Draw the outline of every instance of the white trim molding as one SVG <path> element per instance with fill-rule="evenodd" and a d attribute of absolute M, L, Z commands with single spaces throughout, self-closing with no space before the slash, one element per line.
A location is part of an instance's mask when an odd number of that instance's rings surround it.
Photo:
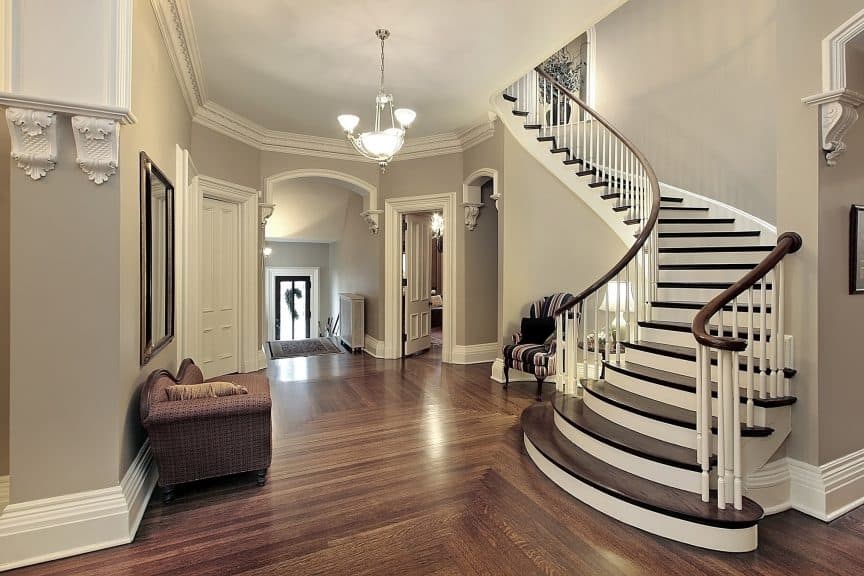
<path fill-rule="evenodd" d="M 385 312 L 384 329 L 384 357 L 392 359 L 401 357 L 402 293 L 401 277 L 402 263 L 402 228 L 400 224 L 402 215 L 415 212 L 440 211 L 444 218 L 445 229 L 458 219 L 458 208 L 456 192 L 389 199 L 385 201 L 385 238 L 384 255 L 385 265 L 384 308 Z M 443 258 L 443 293 L 445 300 L 443 308 L 442 329 L 443 336 L 442 355 L 442 363 L 453 363 L 453 353 L 454 311 L 460 308 L 460 295 L 455 293 L 455 284 L 456 258 L 462 249 L 459 235 L 454 233 L 451 239 L 444 243 Z"/>
<path fill-rule="evenodd" d="M 861 10 L 828 35 L 822 42 L 822 93 L 801 99 L 806 104 L 819 106 L 821 125 L 821 146 L 825 154 L 827 166 L 836 166 L 838 156 L 848 149 L 844 141 L 845 135 L 858 118 L 857 108 L 864 102 L 864 95 L 847 88 L 847 45 L 860 36 L 864 35 L 864 10 Z"/>
<path fill-rule="evenodd" d="M 58 154 L 57 141 L 57 118 L 54 112 L 17 108 L 8 108 L 5 113 L 11 139 L 11 158 L 15 160 L 19 168 L 33 180 L 38 180 L 46 176 L 48 172 L 55 168 Z"/>
<path fill-rule="evenodd" d="M 468 345 L 453 345 L 452 363 L 457 364 L 467 364 L 490 363 L 495 361 L 500 351 L 498 341 L 489 343 Z"/>
<path fill-rule="evenodd" d="M 320 267 L 276 267 L 266 266 L 265 271 L 265 285 L 266 301 L 265 307 L 267 320 L 267 335 L 268 341 L 276 340 L 275 334 L 274 284 L 276 276 L 309 276 L 312 284 L 310 306 L 311 310 L 310 331 L 309 337 L 314 338 L 318 336 L 320 297 Z"/>
<path fill-rule="evenodd" d="M 111 487 L 33 501 L 9 504 L 0 516 L 0 571 L 21 567 L 129 543 L 134 539 L 158 477 L 158 473 L 151 454 L 149 440 L 146 440 L 119 484 Z"/>
<path fill-rule="evenodd" d="M 10 478 L 9 474 L 4 476 L 0 476 L 0 512 L 1 514 L 3 509 L 9 502 Z"/>
<path fill-rule="evenodd" d="M 194 122 L 260 150 L 323 158 L 332 158 L 365 162 L 371 162 L 356 152 L 345 139 L 320 137 L 269 129 L 209 99 L 199 51 L 195 26 L 188 0 L 151 0 L 163 40 L 192 118 Z M 491 137 L 494 133 L 494 123 L 484 120 L 463 129 L 424 137 L 408 139 L 394 161 L 420 158 L 462 152 Z"/>
<path fill-rule="evenodd" d="M 72 116 L 71 121 L 77 154 L 76 160 L 83 171 L 88 175 L 88 179 L 98 185 L 107 181 L 109 177 L 116 173 L 118 163 L 119 145 L 118 124 L 116 120 L 84 116 Z"/>
<path fill-rule="evenodd" d="M 375 358 L 384 358 L 384 343 L 368 334 L 366 334 L 364 338 L 364 351 Z"/>
<path fill-rule="evenodd" d="M 855 452 L 819 466 L 813 465 L 787 458 L 792 481 L 791 496 L 791 504 L 793 508 L 824 521 L 829 522 L 848 512 L 864 503 L 864 448 Z"/>

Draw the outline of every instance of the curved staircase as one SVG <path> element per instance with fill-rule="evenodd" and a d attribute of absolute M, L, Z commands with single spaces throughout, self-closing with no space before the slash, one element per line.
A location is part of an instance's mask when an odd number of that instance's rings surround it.
<path fill-rule="evenodd" d="M 629 249 L 611 270 L 556 313 L 559 348 L 557 387 L 553 400 L 525 409 L 521 418 L 527 454 L 544 474 L 571 495 L 609 516 L 652 533 L 700 547 L 731 552 L 751 551 L 757 547 L 757 527 L 764 510 L 746 491 L 747 477 L 769 462 L 791 431 L 792 377 L 782 317 L 782 258 L 800 247 L 798 235 L 782 235 L 775 244 L 773 235 L 746 219 L 688 195 L 662 194 L 652 169 L 640 152 L 603 118 L 539 69 L 529 72 L 495 100 L 503 122 L 524 145 L 617 232 Z"/>

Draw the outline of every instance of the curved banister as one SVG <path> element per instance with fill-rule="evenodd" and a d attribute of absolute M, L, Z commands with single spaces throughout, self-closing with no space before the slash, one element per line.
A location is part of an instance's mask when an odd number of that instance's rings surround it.
<path fill-rule="evenodd" d="M 653 233 L 659 215 L 661 194 L 658 181 L 653 169 L 641 151 L 608 121 L 591 108 L 587 104 L 539 67 L 534 70 L 562 94 L 577 103 L 579 107 L 589 114 L 619 140 L 626 148 L 632 152 L 645 171 L 650 186 L 652 197 L 652 204 L 651 209 L 634 243 L 622 257 L 611 269 L 567 303 L 558 308 L 553 315 L 558 316 L 577 306 L 589 296 L 606 286 L 622 272 L 634 259 L 639 253 Z"/>
<path fill-rule="evenodd" d="M 803 241 L 800 235 L 794 232 L 785 232 L 779 236 L 776 247 L 755 267 L 751 271 L 705 305 L 695 316 L 692 325 L 692 332 L 698 343 L 715 349 L 739 352 L 746 350 L 748 344 L 747 340 L 735 336 L 727 337 L 720 335 L 715 336 L 711 334 L 707 326 L 711 318 L 740 295 L 753 286 L 769 272 L 788 254 L 795 253 L 801 248 Z"/>

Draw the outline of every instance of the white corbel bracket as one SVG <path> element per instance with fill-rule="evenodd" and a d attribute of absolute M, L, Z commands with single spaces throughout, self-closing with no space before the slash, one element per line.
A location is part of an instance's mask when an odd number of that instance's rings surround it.
<path fill-rule="evenodd" d="M 117 172 L 119 149 L 118 126 L 117 120 L 85 116 L 72 116 L 71 121 L 77 154 L 76 161 L 81 168 L 95 184 L 101 185 Z"/>
<path fill-rule="evenodd" d="M 472 202 L 464 202 L 463 205 L 465 209 L 465 224 L 469 231 L 475 230 L 480 211 L 483 205 L 482 203 Z"/>
<path fill-rule="evenodd" d="M 370 233 L 374 235 L 377 235 L 379 231 L 379 223 L 380 215 L 384 212 L 381 210 L 368 210 L 361 213 L 361 214 L 369 227 Z"/>
<path fill-rule="evenodd" d="M 802 99 L 804 103 L 819 106 L 821 126 L 821 144 L 828 166 L 836 166 L 838 157 L 848 149 L 844 139 L 847 132 L 858 119 L 858 113 L 857 109 L 864 101 L 864 96 L 854 91 L 846 89 L 841 89 L 823 93 Z"/>
<path fill-rule="evenodd" d="M 274 212 L 275 208 L 275 204 L 271 203 L 259 203 L 259 224 L 262 229 L 265 228 L 267 222 Z"/>
<path fill-rule="evenodd" d="M 18 166 L 33 180 L 38 180 L 46 176 L 48 172 L 55 168 L 57 157 L 57 144 L 56 117 L 53 112 L 18 108 L 7 108 L 6 117 L 11 139 L 11 158 L 16 160 Z"/>

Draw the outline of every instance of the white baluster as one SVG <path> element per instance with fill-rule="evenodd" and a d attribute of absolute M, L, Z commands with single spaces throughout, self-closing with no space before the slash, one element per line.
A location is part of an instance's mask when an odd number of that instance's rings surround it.
<path fill-rule="evenodd" d="M 556 382 L 556 391 L 566 393 L 569 375 L 567 372 L 567 363 L 569 352 L 568 339 L 565 333 L 563 314 L 555 316 L 556 334 L 557 356 L 556 360 L 558 364 Z"/>
<path fill-rule="evenodd" d="M 784 263 L 780 260 L 775 270 L 775 287 L 777 294 L 777 308 L 774 313 L 778 320 L 778 332 L 776 354 L 777 359 L 776 363 L 778 370 L 778 377 L 782 388 L 778 389 L 778 393 L 783 396 L 790 396 L 790 387 L 789 380 L 785 378 L 785 334 L 784 267 Z"/>
<path fill-rule="evenodd" d="M 760 322 L 760 338 L 761 344 L 759 358 L 759 395 L 761 399 L 767 398 L 767 359 L 768 341 L 769 337 L 767 327 L 767 275 L 760 278 L 760 314 L 759 318 Z"/>
<path fill-rule="evenodd" d="M 594 335 L 594 368 L 595 374 L 593 377 L 599 379 L 600 369 L 599 370 L 600 362 L 600 351 L 599 310 L 599 302 L 598 291 L 595 291 L 593 295 L 594 299 L 594 328 L 595 326 Z"/>
<path fill-rule="evenodd" d="M 701 488 L 702 500 L 707 503 L 710 499 L 710 461 L 712 453 L 712 434 L 711 430 L 712 420 L 712 390 L 710 364 L 710 349 L 702 345 L 701 362 L 702 385 L 701 406 L 701 411 L 703 415 L 701 421 L 702 428 L 701 441 Z"/>
<path fill-rule="evenodd" d="M 695 383 L 695 401 L 696 405 L 695 409 L 696 417 L 696 448 L 697 462 L 701 464 L 702 460 L 702 419 L 704 416 L 702 410 L 702 396 L 703 390 L 702 363 L 701 359 L 703 351 L 703 345 L 697 343 L 696 348 Z"/>
<path fill-rule="evenodd" d="M 725 477 L 726 455 L 724 417 L 725 411 L 725 400 L 726 388 L 725 390 L 723 351 L 718 350 L 717 357 L 717 372 L 718 376 L 717 383 L 717 432 L 716 436 L 717 442 L 717 491 L 718 495 L 717 500 L 719 509 L 725 509 L 726 505 L 726 479 Z M 722 313 L 720 319 L 722 325 Z"/>
<path fill-rule="evenodd" d="M 778 289 L 776 272 L 775 272 L 771 294 L 771 341 L 773 344 L 773 353 L 770 359 L 771 372 L 770 383 L 771 397 L 778 397 L 780 394 L 780 371 L 778 370 L 779 344 L 781 339 L 778 334 L 778 324 L 777 295 Z"/>
<path fill-rule="evenodd" d="M 741 510 L 743 497 L 741 470 L 742 465 L 741 460 L 741 434 L 739 376 L 740 372 L 739 365 L 739 353 L 735 352 L 731 354 L 731 368 L 734 375 L 732 384 L 733 388 L 730 396 L 732 407 L 732 414 L 730 424 L 732 431 L 732 442 L 731 447 L 733 451 L 733 501 L 735 509 Z"/>
<path fill-rule="evenodd" d="M 748 426 L 753 426 L 754 408 L 753 400 L 754 384 L 754 346 L 755 348 L 753 309 L 753 289 L 751 286 L 747 292 L 747 316 L 748 320 L 747 347 L 747 388 L 746 395 L 747 399 L 746 412 L 746 422 Z M 764 346 L 764 340 L 760 340 L 760 344 Z"/>

